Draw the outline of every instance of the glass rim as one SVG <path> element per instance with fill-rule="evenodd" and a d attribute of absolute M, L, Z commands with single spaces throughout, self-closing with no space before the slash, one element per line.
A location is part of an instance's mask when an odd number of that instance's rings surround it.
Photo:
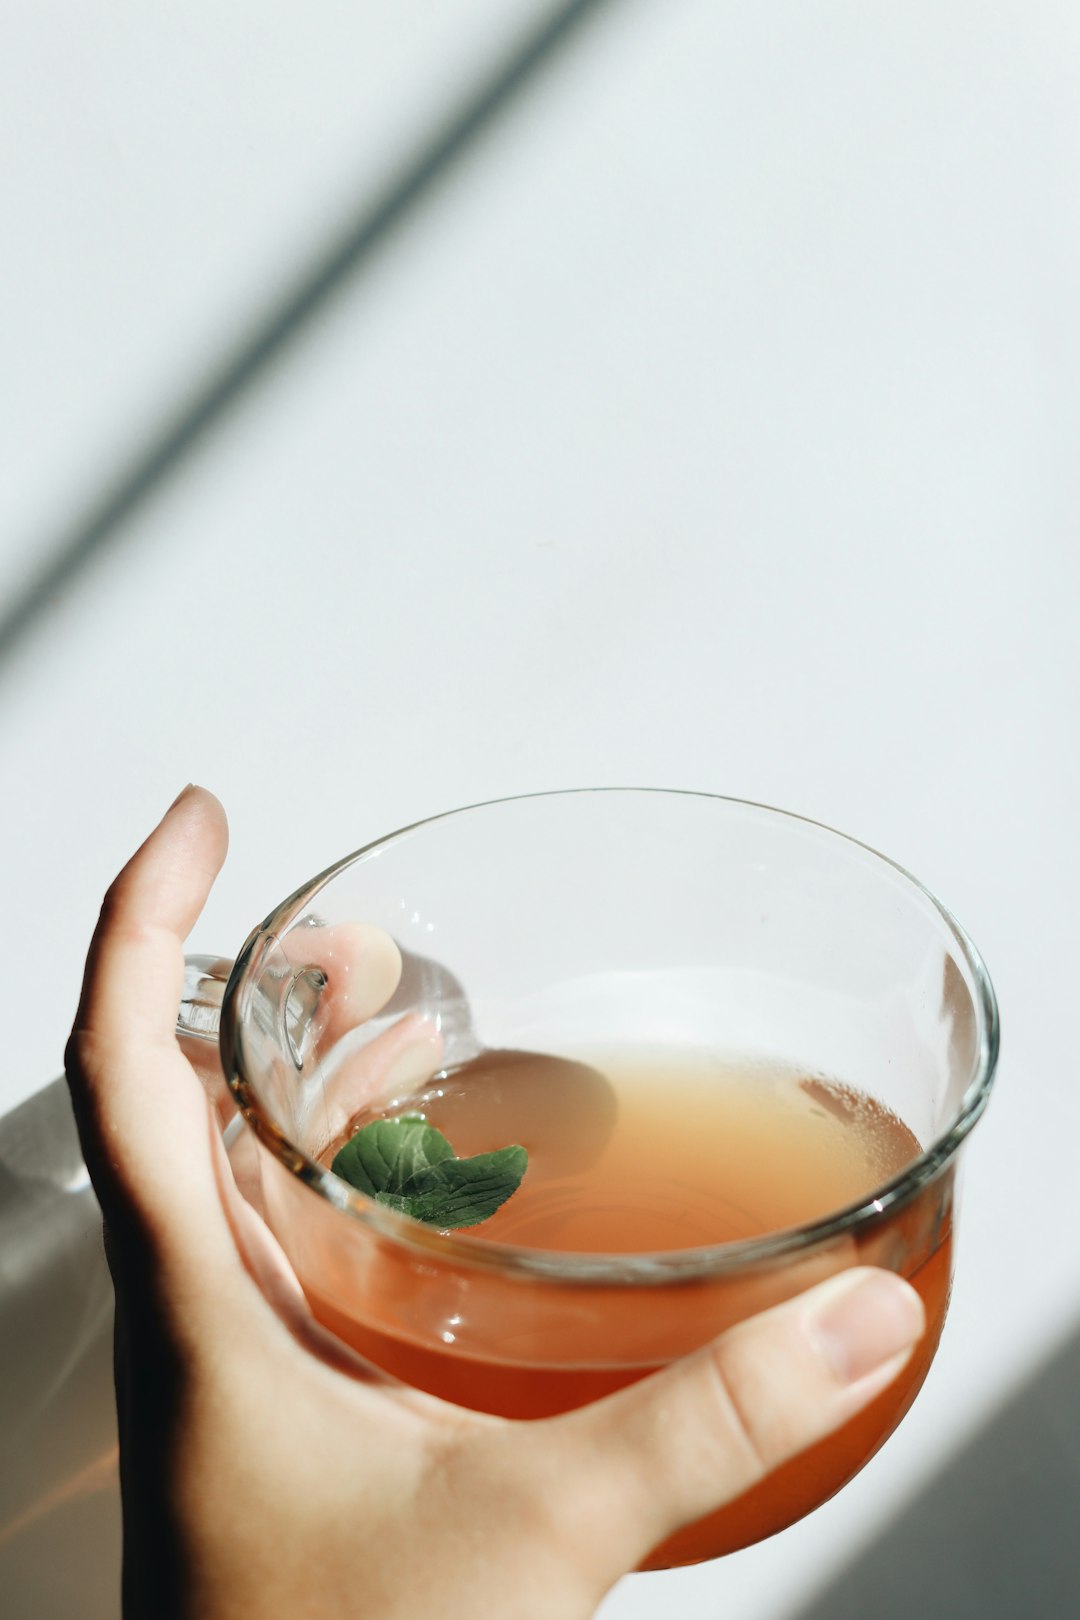
<path fill-rule="evenodd" d="M 876 1223 L 911 1200 L 952 1159 L 987 1105 L 1001 1045 L 997 997 L 981 954 L 950 910 L 910 871 L 869 844 L 810 817 L 756 801 L 690 789 L 608 786 L 537 791 L 479 801 L 417 820 L 373 840 L 332 864 L 287 897 L 253 930 L 235 960 L 223 997 L 220 1027 L 221 1062 L 240 1111 L 260 1141 L 289 1172 L 341 1213 L 422 1258 L 523 1278 L 598 1286 L 702 1280 L 797 1256 Z M 902 879 L 914 894 L 927 902 L 952 937 L 970 973 L 975 992 L 978 1041 L 972 1073 L 953 1116 L 911 1163 L 865 1196 L 814 1221 L 746 1239 L 688 1249 L 627 1254 L 554 1251 L 482 1240 L 429 1228 L 366 1197 L 295 1145 L 268 1114 L 244 1069 L 243 1015 L 265 956 L 281 943 L 282 932 L 325 886 L 350 867 L 424 829 L 471 812 L 530 801 L 603 795 L 685 797 L 748 810 L 802 825 L 868 855 Z"/>

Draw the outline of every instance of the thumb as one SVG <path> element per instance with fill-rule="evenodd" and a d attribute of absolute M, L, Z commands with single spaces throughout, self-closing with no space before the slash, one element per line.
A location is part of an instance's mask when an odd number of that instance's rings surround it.
<path fill-rule="evenodd" d="M 534 1426 L 536 1442 L 553 1453 L 537 1459 L 537 1477 L 558 1478 L 568 1516 L 599 1579 L 608 1585 L 679 1528 L 731 1502 L 781 1464 L 847 1422 L 899 1374 L 926 1327 L 920 1295 L 900 1277 L 882 1270 L 854 1268 L 732 1329 L 704 1349 L 602 1401 Z"/>

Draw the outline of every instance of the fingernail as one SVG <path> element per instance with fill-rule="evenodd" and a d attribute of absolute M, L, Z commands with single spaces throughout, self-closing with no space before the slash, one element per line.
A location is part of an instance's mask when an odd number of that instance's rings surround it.
<path fill-rule="evenodd" d="M 840 1383 L 848 1384 L 858 1381 L 913 1345 L 925 1330 L 925 1311 L 917 1292 L 897 1275 L 879 1270 L 861 1270 L 833 1279 L 820 1290 L 821 1298 L 815 1303 L 809 1324 L 827 1361 Z"/>
<path fill-rule="evenodd" d="M 166 814 L 178 805 L 181 800 L 191 791 L 194 785 L 192 782 L 189 782 L 181 791 L 171 803 Z"/>

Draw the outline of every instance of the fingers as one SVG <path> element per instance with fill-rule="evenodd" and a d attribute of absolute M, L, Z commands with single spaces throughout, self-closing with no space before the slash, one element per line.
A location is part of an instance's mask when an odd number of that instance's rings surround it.
<path fill-rule="evenodd" d="M 414 1014 L 406 1014 L 371 1042 L 339 1063 L 327 1079 L 324 1091 L 324 1116 L 321 1140 L 313 1141 L 309 1150 L 319 1154 L 344 1132 L 363 1109 L 374 1107 L 421 1088 L 440 1068 L 443 1057 L 443 1044 L 440 1032 L 431 1021 Z"/>
<path fill-rule="evenodd" d="M 226 853 L 227 831 L 223 808 L 205 789 L 187 788 L 114 882 L 107 894 L 89 954 L 81 999 L 66 1057 L 68 1076 L 87 1161 L 115 1240 L 138 1231 L 155 1243 L 166 1236 L 196 1252 L 200 1244 L 231 1244 L 216 1189 L 211 1153 L 211 1123 L 203 1089 L 179 1052 L 174 1033 L 183 974 L 183 939 L 198 916 Z"/>
<path fill-rule="evenodd" d="M 380 926 L 356 920 L 313 927 L 296 926 L 281 940 L 282 953 L 297 973 L 290 1002 L 297 1014 L 292 1034 L 304 1061 L 317 1054 L 323 1081 L 323 1111 L 318 1132 L 303 1144 L 307 1152 L 317 1157 L 347 1128 L 360 1111 L 422 1086 L 442 1067 L 445 1048 L 440 1017 L 423 1011 L 405 1011 L 377 1035 L 359 1045 L 348 1038 L 387 1007 L 402 983 L 403 958 L 394 938 Z"/>
<path fill-rule="evenodd" d="M 568 1514 L 580 1526 L 603 1577 L 609 1580 L 636 1564 L 670 1533 L 741 1495 L 766 1474 L 846 1422 L 896 1378 L 926 1326 L 919 1294 L 893 1273 L 858 1267 L 736 1327 L 707 1348 L 602 1402 L 536 1426 L 535 1476 L 559 1478 Z"/>
<path fill-rule="evenodd" d="M 90 1031 L 110 1041 L 133 1034 L 160 1042 L 173 1039 L 182 973 L 182 944 L 201 911 L 227 853 L 227 825 L 221 804 L 204 789 L 188 786 L 110 886 L 92 942 L 73 1032 Z"/>
<path fill-rule="evenodd" d="M 357 921 L 313 928 L 295 927 L 282 939 L 282 951 L 299 972 L 314 969 L 324 982 L 318 997 L 317 1021 L 320 1044 L 329 1047 L 354 1028 L 378 1014 L 395 993 L 402 977 L 402 956 L 392 936 L 378 926 Z"/>

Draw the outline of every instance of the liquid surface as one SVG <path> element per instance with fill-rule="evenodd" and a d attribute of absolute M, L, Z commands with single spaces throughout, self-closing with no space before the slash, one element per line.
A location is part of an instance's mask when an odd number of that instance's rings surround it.
<path fill-rule="evenodd" d="M 745 1239 L 816 1220 L 865 1198 L 919 1155 L 919 1144 L 907 1127 L 881 1104 L 847 1087 L 791 1070 L 639 1049 L 632 1054 L 589 1053 L 587 1061 L 513 1052 L 490 1052 L 381 1113 L 361 1115 L 353 1130 L 374 1118 L 419 1109 L 463 1157 L 520 1142 L 530 1159 L 521 1187 L 495 1214 L 468 1234 L 475 1239 L 557 1251 L 623 1253 L 679 1250 Z"/>
<path fill-rule="evenodd" d="M 812 1221 L 867 1197 L 918 1155 L 920 1145 L 909 1129 L 882 1105 L 849 1088 L 794 1070 L 725 1064 L 680 1053 L 638 1052 L 632 1055 L 589 1053 L 577 1060 L 513 1052 L 493 1052 L 380 1111 L 356 1117 L 352 1130 L 375 1118 L 420 1108 L 463 1157 L 520 1142 L 531 1154 L 523 1185 L 491 1219 L 461 1235 L 462 1241 L 511 1243 L 549 1250 L 645 1253 L 723 1243 Z M 464 1406 L 524 1420 L 566 1411 L 617 1390 L 705 1342 L 737 1321 L 819 1278 L 804 1271 L 753 1267 L 686 1286 L 593 1288 L 506 1282 L 496 1273 L 441 1264 L 430 1250 L 418 1264 L 404 1246 L 372 1240 L 358 1225 L 354 1244 L 328 1243 L 316 1267 L 308 1250 L 298 1268 L 316 1317 L 368 1360 L 411 1385 Z M 640 1566 L 661 1568 L 725 1554 L 775 1533 L 817 1506 L 859 1470 L 900 1420 L 926 1375 L 941 1333 L 951 1285 L 951 1168 L 844 1242 L 816 1254 L 824 1276 L 846 1264 L 887 1264 L 909 1278 L 924 1301 L 928 1330 L 900 1375 L 870 1406 L 727 1506 L 677 1533 Z"/>

